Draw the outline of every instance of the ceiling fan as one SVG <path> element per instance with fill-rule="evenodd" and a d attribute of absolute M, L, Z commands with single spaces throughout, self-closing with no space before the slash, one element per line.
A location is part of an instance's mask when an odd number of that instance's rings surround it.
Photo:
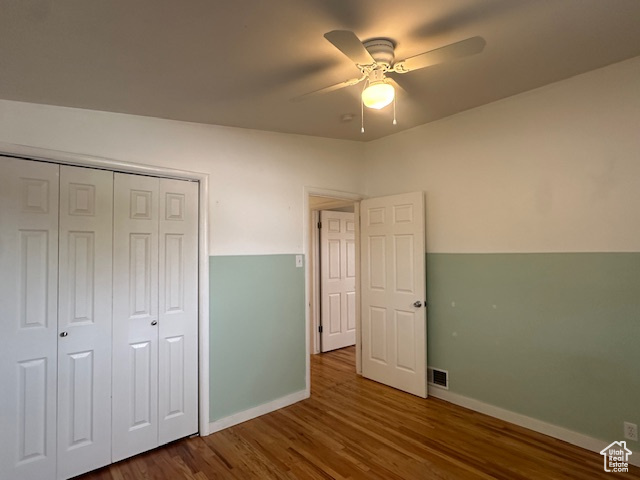
<path fill-rule="evenodd" d="M 353 61 L 361 73 L 360 77 L 350 79 L 292 99 L 292 101 L 300 101 L 316 95 L 330 92 L 367 81 L 367 86 L 362 93 L 362 101 L 365 106 L 375 109 L 381 109 L 388 105 L 395 99 L 395 89 L 401 88 L 392 78 L 386 76 L 391 73 L 403 74 L 459 58 L 476 54 L 481 52 L 486 44 L 485 40 L 479 35 L 395 62 L 394 44 L 390 39 L 377 38 L 362 42 L 352 31 L 342 30 L 335 30 L 324 34 L 324 37 L 346 56 Z"/>

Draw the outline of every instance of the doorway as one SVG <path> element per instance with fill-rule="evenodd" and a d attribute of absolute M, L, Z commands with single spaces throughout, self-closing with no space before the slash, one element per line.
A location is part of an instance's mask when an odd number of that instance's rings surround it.
<path fill-rule="evenodd" d="M 307 328 L 308 334 L 307 343 L 308 353 L 312 355 L 321 353 L 321 335 L 319 329 L 321 325 L 321 303 L 320 292 L 321 288 L 320 271 L 321 256 L 320 251 L 320 230 L 318 226 L 321 211 L 331 211 L 353 213 L 354 217 L 354 233 L 355 293 L 354 297 L 355 329 L 356 372 L 360 373 L 359 365 L 360 361 L 360 318 L 359 271 L 360 267 L 359 254 L 359 203 L 363 196 L 358 194 L 321 189 L 305 188 L 305 215 L 305 249 L 307 253 Z M 309 355 L 307 361 L 309 366 Z"/>
<path fill-rule="evenodd" d="M 319 343 L 318 256 L 316 224 L 318 218 L 312 205 L 333 199 L 353 202 L 355 217 L 355 246 L 356 272 L 361 273 L 356 279 L 356 345 L 355 349 L 356 373 L 370 379 L 424 398 L 427 394 L 426 363 L 426 289 L 424 192 L 416 192 L 364 199 L 337 193 L 305 189 L 304 245 L 307 256 L 307 348 L 309 353 L 319 353 L 321 349 Z M 310 355 L 307 355 L 307 388 L 310 393 Z M 311 197 L 327 197 L 317 201 Z"/>
<path fill-rule="evenodd" d="M 312 212 L 313 242 L 312 273 L 315 286 L 312 297 L 313 313 L 317 323 L 315 351 L 324 352 L 355 345 L 356 290 L 355 233 L 355 219 L 353 202 L 332 199 L 324 197 L 312 196 L 309 201 Z"/>

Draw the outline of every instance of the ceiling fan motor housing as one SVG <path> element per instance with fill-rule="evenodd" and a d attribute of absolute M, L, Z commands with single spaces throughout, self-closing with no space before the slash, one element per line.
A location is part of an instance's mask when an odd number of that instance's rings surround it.
<path fill-rule="evenodd" d="M 385 74 L 384 69 L 380 68 L 376 68 L 370 72 L 368 76 L 369 84 L 374 84 L 384 82 L 385 78 Z"/>
<path fill-rule="evenodd" d="M 394 44 L 390 40 L 384 39 L 373 39 L 362 43 L 365 47 L 377 64 L 389 67 L 393 64 L 394 58 Z"/>

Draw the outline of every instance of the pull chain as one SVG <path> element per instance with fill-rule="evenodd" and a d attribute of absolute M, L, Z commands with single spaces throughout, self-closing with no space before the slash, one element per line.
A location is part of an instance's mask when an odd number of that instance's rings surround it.
<path fill-rule="evenodd" d="M 362 95 L 360 96 L 361 116 L 361 134 L 365 134 L 364 121 L 364 103 L 362 99 Z M 363 87 L 362 93 L 364 91 L 368 85 L 369 81 L 368 82 L 368 78 Z"/>
<path fill-rule="evenodd" d="M 397 125 L 396 114 L 396 106 L 397 96 L 398 95 L 394 96 L 393 105 L 393 120 L 392 124 L 395 125 Z"/>

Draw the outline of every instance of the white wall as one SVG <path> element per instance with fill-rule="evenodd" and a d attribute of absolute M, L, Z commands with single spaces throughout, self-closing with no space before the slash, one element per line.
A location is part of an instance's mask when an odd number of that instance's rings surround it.
<path fill-rule="evenodd" d="M 310 186 L 380 195 L 424 189 L 427 195 L 427 250 L 431 252 L 640 251 L 640 187 L 640 58 L 635 58 L 366 144 L 309 137 L 196 124 L 143 117 L 0 100 L 0 141 L 5 142 L 210 173 L 211 255 L 289 253 L 302 253 L 302 186 Z"/>
<path fill-rule="evenodd" d="M 365 145 L 368 172 L 366 193 L 373 196 L 420 190 L 426 191 L 427 215 L 427 251 L 440 253 L 491 252 L 597 252 L 640 251 L 640 57 L 632 59 L 381 139 Z"/>
<path fill-rule="evenodd" d="M 210 255 L 246 255 L 303 252 L 303 187 L 308 186 L 353 192 L 361 190 L 360 180 L 362 147 L 360 143 L 173 121 L 136 116 L 0 100 L 0 142 L 11 143 L 109 158 L 117 160 L 201 172 L 210 174 Z"/>

